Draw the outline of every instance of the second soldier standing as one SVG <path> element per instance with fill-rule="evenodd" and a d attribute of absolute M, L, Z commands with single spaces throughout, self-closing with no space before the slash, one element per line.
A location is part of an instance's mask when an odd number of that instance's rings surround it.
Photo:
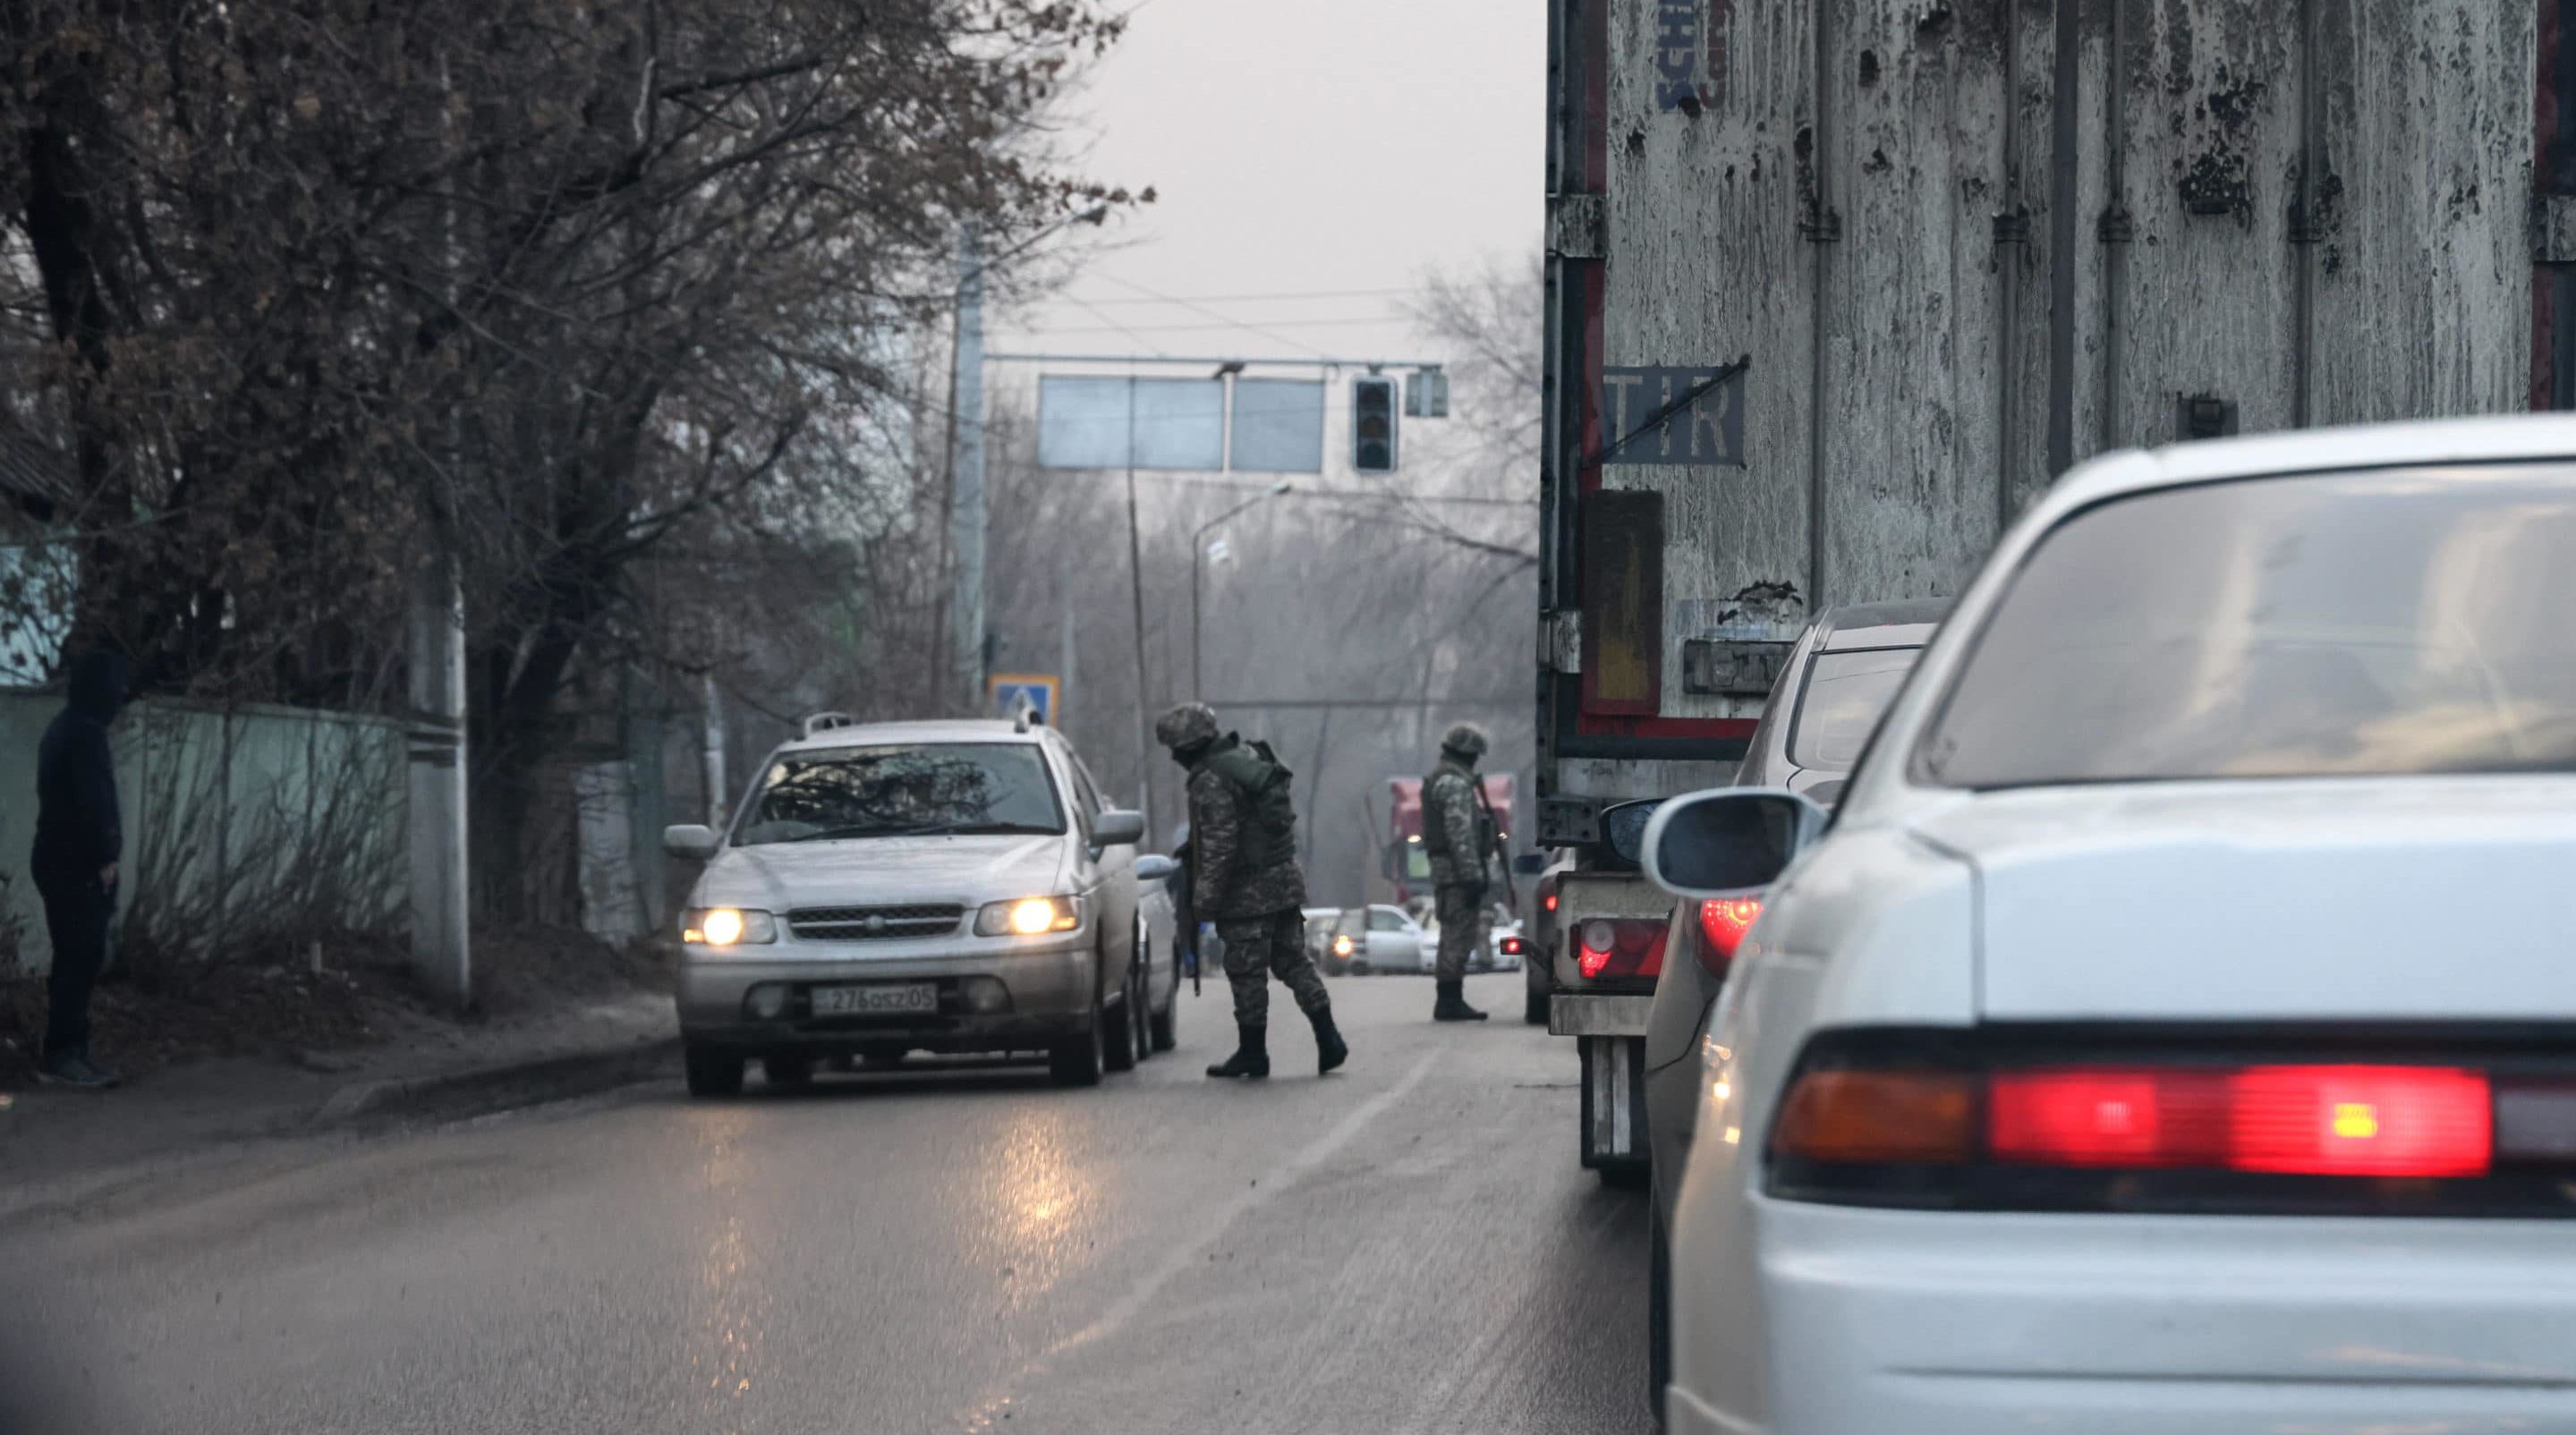
<path fill-rule="evenodd" d="M 1441 1021 L 1485 1020 L 1487 1014 L 1466 1004 L 1462 986 L 1470 956 L 1480 938 L 1481 916 L 1487 889 L 1487 860 L 1499 850 L 1499 825 L 1487 804 L 1474 768 L 1490 745 L 1485 732 L 1474 724 L 1460 723 L 1444 734 L 1440 764 L 1422 785 L 1423 843 L 1435 885 L 1439 934 L 1434 1020 Z"/>
<path fill-rule="evenodd" d="M 1314 1028 L 1320 1072 L 1330 1072 L 1345 1061 L 1349 1051 L 1334 1022 L 1327 992 L 1306 951 L 1303 935 L 1304 878 L 1297 859 L 1290 774 L 1263 745 L 1246 743 L 1236 734 L 1220 732 L 1214 711 L 1202 703 L 1176 706 L 1156 722 L 1156 737 L 1188 772 L 1189 860 L 1196 917 L 1214 923 L 1232 996 L 1240 1043 L 1230 1058 L 1207 1069 L 1209 1077 L 1266 1078 L 1270 1069 L 1266 1043 L 1269 975 L 1287 985 Z"/>

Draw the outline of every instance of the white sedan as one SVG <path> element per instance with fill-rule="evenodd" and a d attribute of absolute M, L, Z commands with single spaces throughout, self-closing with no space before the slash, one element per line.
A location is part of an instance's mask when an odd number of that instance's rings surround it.
<path fill-rule="evenodd" d="M 1785 1435 L 2576 1430 L 2576 905 L 2576 421 L 2525 418 L 2279 436 L 2108 457 L 2067 478 L 2005 537 L 1899 695 L 1832 819 L 1784 789 L 1725 789 L 1665 803 L 1646 838 L 1651 873 L 1684 898 L 1765 897 L 1703 1039 L 1704 1104 L 1671 1221 L 1671 1430 Z"/>

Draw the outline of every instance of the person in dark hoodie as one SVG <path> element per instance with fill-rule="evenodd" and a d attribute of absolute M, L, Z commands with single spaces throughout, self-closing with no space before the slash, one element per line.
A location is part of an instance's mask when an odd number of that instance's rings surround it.
<path fill-rule="evenodd" d="M 100 1090 L 116 1085 L 119 1077 L 94 1063 L 89 1050 L 91 994 L 106 958 L 109 931 L 117 900 L 122 828 L 108 727 L 127 698 L 130 668 L 123 654 L 103 648 L 82 653 L 70 665 L 68 702 L 42 735 L 37 764 L 38 819 L 29 867 L 44 905 L 52 951 L 47 1028 L 39 1071 L 41 1081 Z"/>

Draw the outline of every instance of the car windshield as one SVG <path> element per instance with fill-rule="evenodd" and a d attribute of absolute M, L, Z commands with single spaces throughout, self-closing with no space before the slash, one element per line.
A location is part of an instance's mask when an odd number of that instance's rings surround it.
<path fill-rule="evenodd" d="M 784 755 L 772 763 L 736 840 L 745 845 L 938 833 L 1063 832 L 1063 810 L 1039 748 L 1027 743 L 958 743 L 833 749 Z"/>
<path fill-rule="evenodd" d="M 1931 781 L 1968 787 L 2160 779 L 2576 770 L 2576 663 L 2570 663 L 2569 615 L 2576 612 L 2576 472 L 2562 467 L 2498 467 L 2318 475 L 2217 484 L 2119 499 L 2066 521 L 2034 550 L 1987 622 L 1918 751 L 1918 770 Z"/>
<path fill-rule="evenodd" d="M 1908 647 L 1819 653 L 1812 659 L 1791 726 L 1789 750 L 1791 762 L 1799 768 L 1826 771 L 1847 771 L 1854 765 L 1872 730 L 1908 673 L 1920 649 Z"/>

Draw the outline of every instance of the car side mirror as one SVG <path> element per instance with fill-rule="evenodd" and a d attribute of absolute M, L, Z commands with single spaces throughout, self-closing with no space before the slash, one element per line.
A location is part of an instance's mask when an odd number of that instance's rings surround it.
<path fill-rule="evenodd" d="M 1679 897 L 1706 900 L 1749 895 L 1772 884 L 1800 852 L 1817 838 L 1827 821 L 1824 810 L 1803 796 L 1777 788 L 1722 788 L 1665 801 L 1643 833 L 1642 854 L 1646 874 L 1659 886 Z"/>
<path fill-rule="evenodd" d="M 1092 824 L 1092 843 L 1101 848 L 1133 846 L 1142 841 L 1146 832 L 1146 820 L 1141 812 L 1130 810 L 1112 810 L 1099 815 Z"/>
<path fill-rule="evenodd" d="M 681 824 L 666 827 L 663 836 L 663 847 L 670 856 L 702 860 L 713 857 L 721 845 L 720 836 L 710 827 L 703 824 Z"/>
<path fill-rule="evenodd" d="M 1511 869 L 1516 876 L 1542 876 L 1550 864 L 1550 860 L 1546 853 L 1533 852 L 1521 854 L 1512 858 Z"/>
<path fill-rule="evenodd" d="M 1140 856 L 1135 863 L 1135 876 L 1139 881 L 1148 883 L 1166 881 L 1179 870 L 1179 863 L 1171 857 L 1157 854 Z"/>

